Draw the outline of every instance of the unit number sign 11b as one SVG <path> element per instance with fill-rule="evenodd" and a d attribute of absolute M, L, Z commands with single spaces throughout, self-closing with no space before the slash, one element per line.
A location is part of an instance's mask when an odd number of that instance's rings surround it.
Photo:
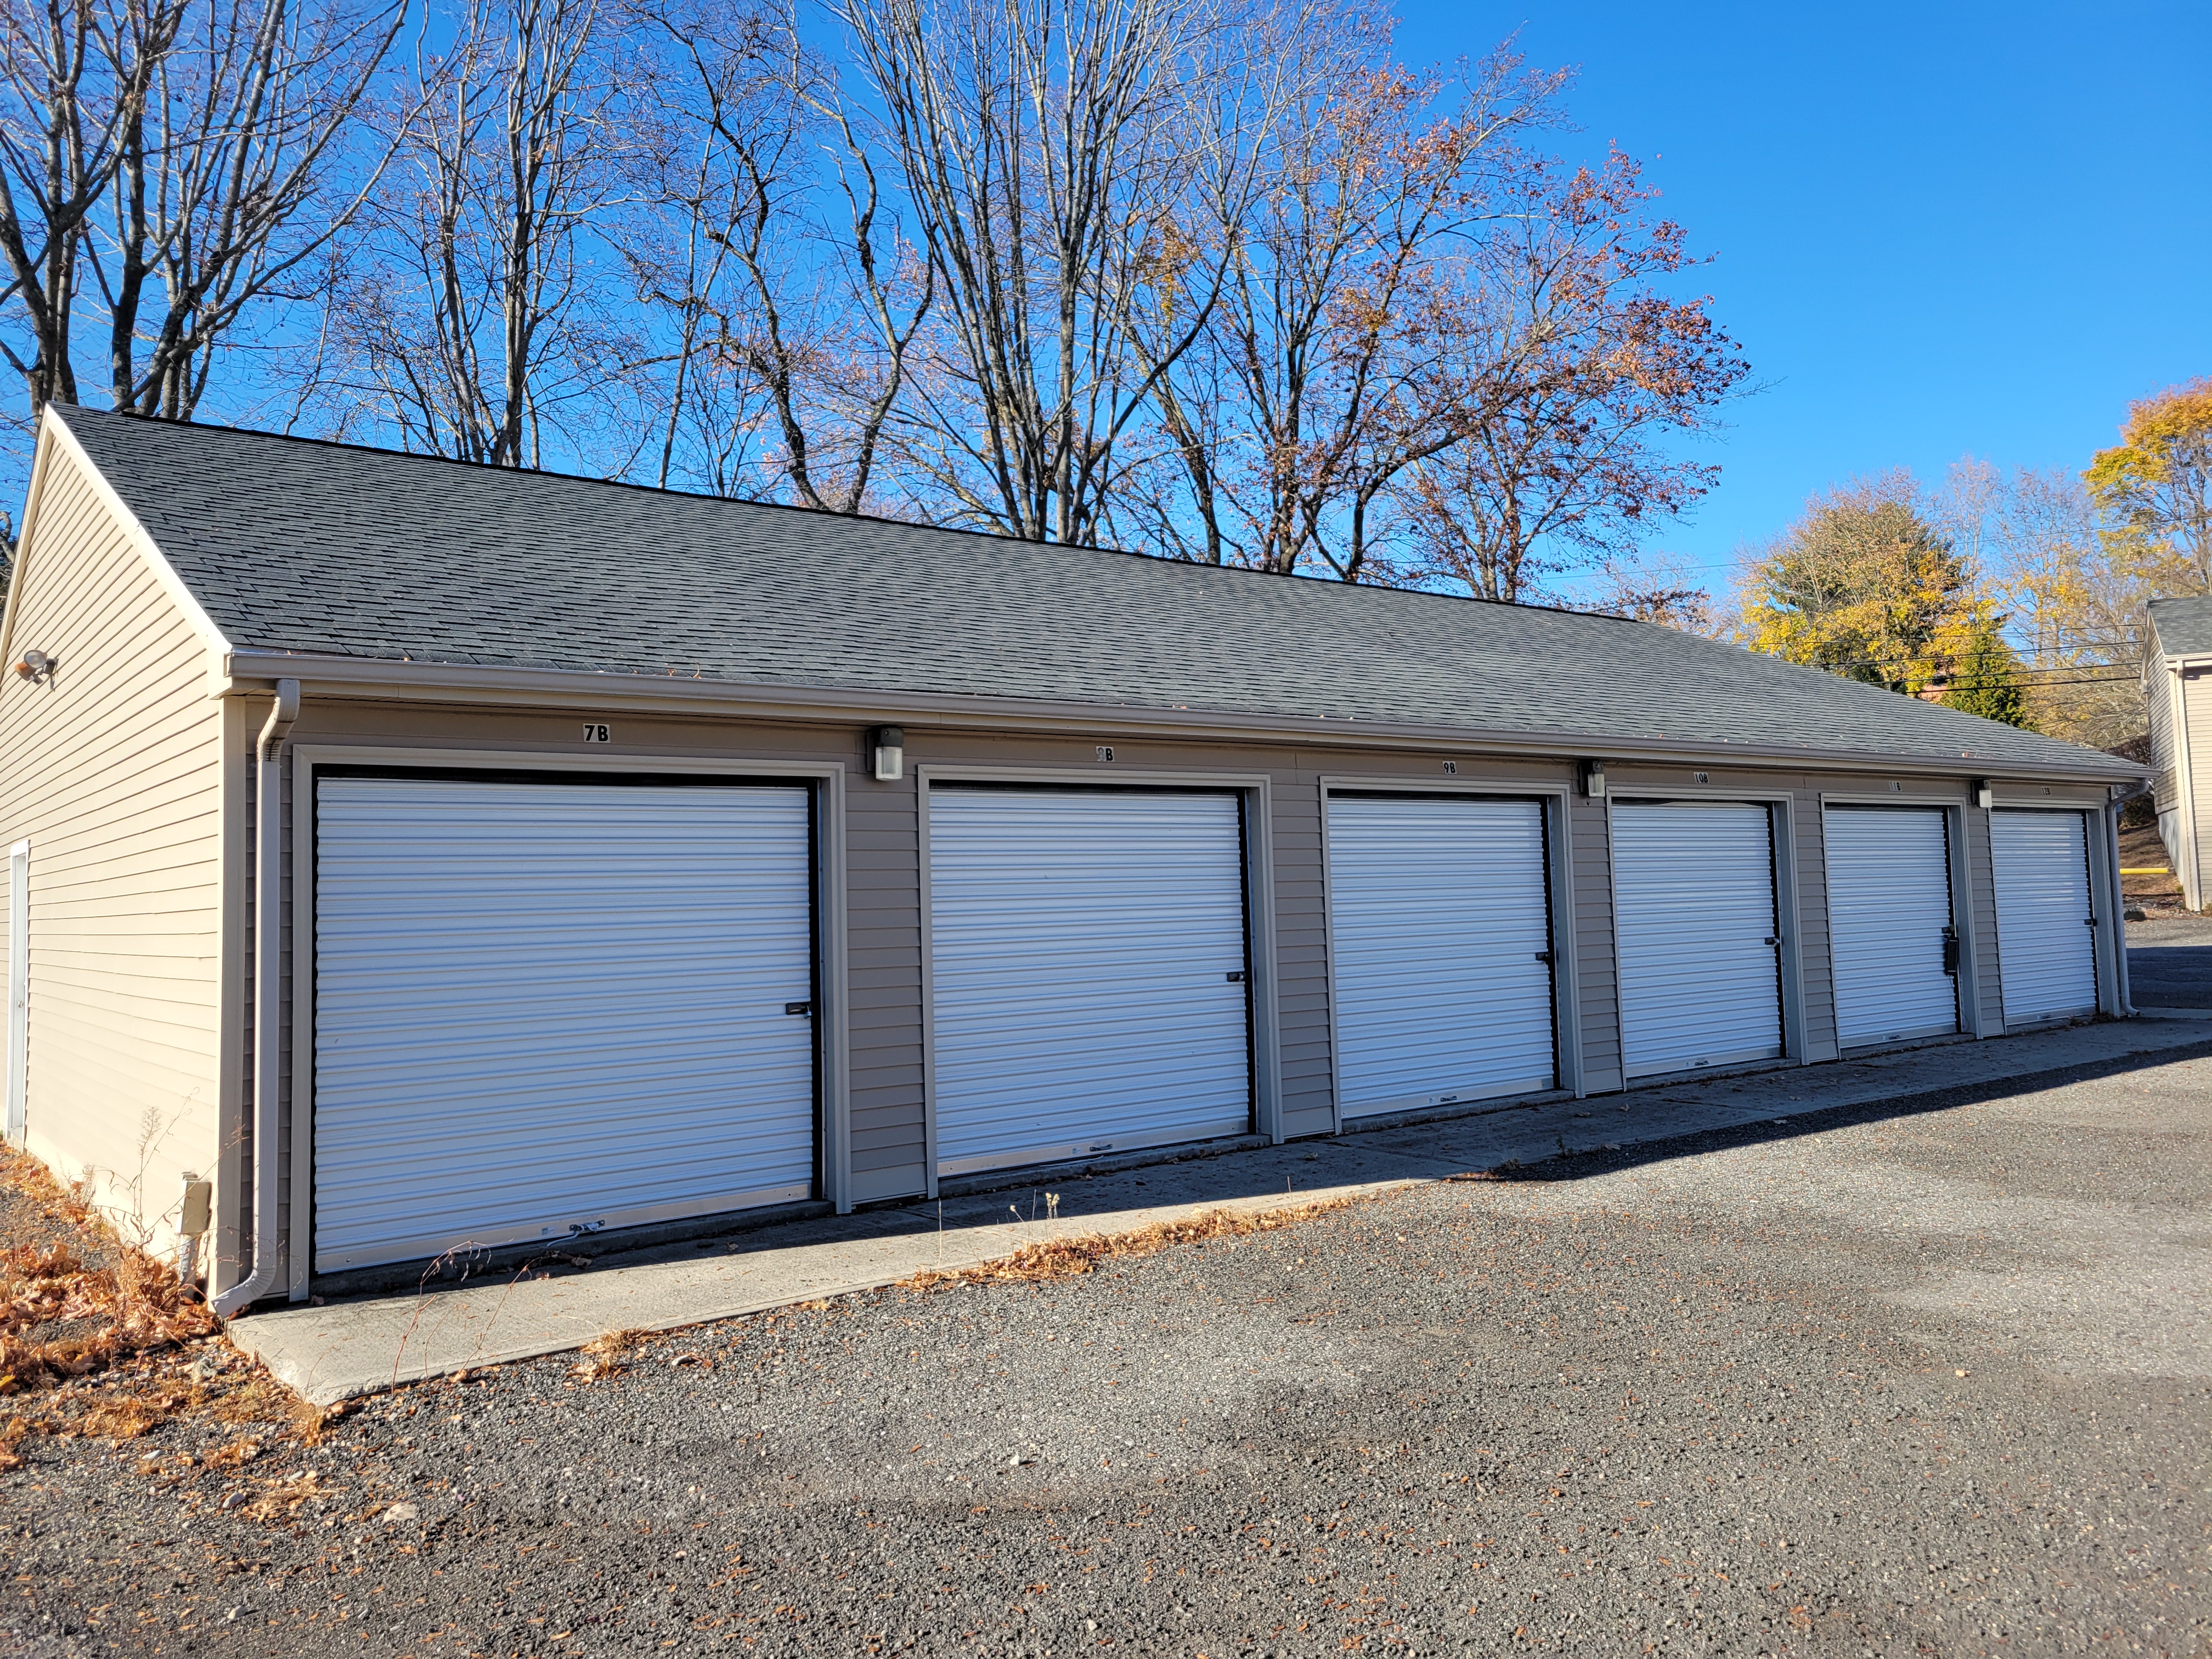
<path fill-rule="evenodd" d="M 605 744 L 611 741 L 611 728 L 608 723 L 585 722 L 582 726 L 582 741 L 586 744 Z"/>

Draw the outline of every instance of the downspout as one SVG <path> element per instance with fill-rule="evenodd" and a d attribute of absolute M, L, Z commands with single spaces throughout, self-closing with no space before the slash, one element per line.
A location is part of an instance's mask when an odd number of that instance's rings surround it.
<path fill-rule="evenodd" d="M 278 679 L 274 702 L 256 744 L 253 1030 L 252 1062 L 253 1108 L 252 1165 L 252 1269 L 247 1276 L 214 1299 L 213 1311 L 228 1319 L 275 1287 L 278 1267 L 278 1176 L 281 963 L 283 780 L 278 750 L 299 712 L 301 687 L 297 679 Z"/>

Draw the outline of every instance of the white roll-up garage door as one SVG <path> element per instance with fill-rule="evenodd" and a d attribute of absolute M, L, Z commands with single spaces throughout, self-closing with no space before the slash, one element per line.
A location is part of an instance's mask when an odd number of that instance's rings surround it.
<path fill-rule="evenodd" d="M 319 780 L 316 806 L 313 1131 L 315 1267 L 325 1272 L 809 1197 L 814 1182 L 813 935 L 808 790 L 796 786 L 703 786 L 334 775 Z"/>
<path fill-rule="evenodd" d="M 1632 1076 L 1778 1057 L 1783 1051 L 1779 990 L 1779 946 L 1771 813 L 1758 803 L 1620 803 L 1611 812 L 1624 1068 Z"/>
<path fill-rule="evenodd" d="M 1997 811 L 1990 815 L 2003 1013 L 2008 1025 L 2094 1013 L 2098 1007 L 2086 818 L 2080 811 Z"/>
<path fill-rule="evenodd" d="M 1342 1115 L 1347 1118 L 1552 1088 L 1555 1080 L 1551 947 L 1542 806 L 1535 801 L 1332 795 L 1328 805 L 1330 944 Z"/>
<path fill-rule="evenodd" d="M 936 787 L 929 793 L 933 1103 L 939 1170 L 946 1175 L 1243 1133 L 1251 1123 L 1245 912 L 1240 809 L 1236 796 L 1109 790 Z"/>
<path fill-rule="evenodd" d="M 1824 812 L 1826 878 L 1839 1043 L 1846 1048 L 1956 1031 L 1958 1025 L 1957 981 L 1952 972 L 1952 905 L 1948 815 L 1942 808 L 1831 806 Z"/>

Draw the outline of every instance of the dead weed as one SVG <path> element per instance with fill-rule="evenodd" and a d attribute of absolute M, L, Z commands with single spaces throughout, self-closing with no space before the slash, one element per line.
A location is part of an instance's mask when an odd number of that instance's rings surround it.
<path fill-rule="evenodd" d="M 261 1455 L 264 1447 L 259 1440 L 246 1436 L 207 1454 L 202 1460 L 202 1466 L 210 1470 L 220 1471 L 237 1468 L 252 1462 Z"/>
<path fill-rule="evenodd" d="M 121 1243 L 92 1208 L 82 1188 L 64 1188 L 40 1161 L 14 1148 L 0 1149 L 0 1178 L 42 1206 L 46 1217 L 73 1228 L 80 1237 L 0 1249 L 0 1395 L 49 1389 L 138 1355 L 169 1348 L 216 1331 L 220 1324 L 195 1293 L 181 1285 L 171 1269 Z M 108 1258 L 112 1266 L 89 1267 L 86 1255 Z M 46 1335 L 40 1332 L 57 1324 L 74 1328 Z"/>
<path fill-rule="evenodd" d="M 173 1417 L 177 1408 L 189 1402 L 187 1398 L 152 1394 L 104 1401 L 93 1407 L 75 1422 L 76 1432 L 88 1437 L 118 1440 L 138 1438 Z"/>
<path fill-rule="evenodd" d="M 583 1361 L 570 1368 L 570 1375 L 586 1381 L 605 1380 L 621 1374 L 626 1368 L 626 1364 L 654 1334 L 641 1328 L 627 1328 L 605 1334 L 582 1346 Z"/>
<path fill-rule="evenodd" d="M 1367 1201 L 1363 1194 L 1251 1212 L 1222 1206 L 1124 1233 L 1082 1235 L 1034 1242 L 1005 1257 L 969 1267 L 947 1271 L 928 1270 L 899 1281 L 897 1288 L 925 1290 L 968 1284 L 1039 1282 L 1084 1275 L 1111 1259 L 1148 1255 L 1180 1245 L 1266 1233 L 1291 1226 Z"/>

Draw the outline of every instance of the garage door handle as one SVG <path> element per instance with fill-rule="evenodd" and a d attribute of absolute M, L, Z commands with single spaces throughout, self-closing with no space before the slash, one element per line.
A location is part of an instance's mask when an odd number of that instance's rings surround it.
<path fill-rule="evenodd" d="M 1225 975 L 1225 981 L 1231 983 L 1241 983 L 1244 982 L 1246 976 L 1243 970 L 1227 972 Z"/>
<path fill-rule="evenodd" d="M 1778 946 L 1783 942 L 1779 935 L 1766 937 L 1763 942 L 1766 946 L 1773 947 Z"/>
<path fill-rule="evenodd" d="M 790 1001 L 785 1005 L 784 1011 L 787 1015 L 798 1016 L 808 1016 L 812 1013 L 811 1001 Z"/>
<path fill-rule="evenodd" d="M 1534 958 L 1536 962 L 1549 965 L 1553 962 L 1553 953 L 1548 950 L 1534 952 Z"/>

